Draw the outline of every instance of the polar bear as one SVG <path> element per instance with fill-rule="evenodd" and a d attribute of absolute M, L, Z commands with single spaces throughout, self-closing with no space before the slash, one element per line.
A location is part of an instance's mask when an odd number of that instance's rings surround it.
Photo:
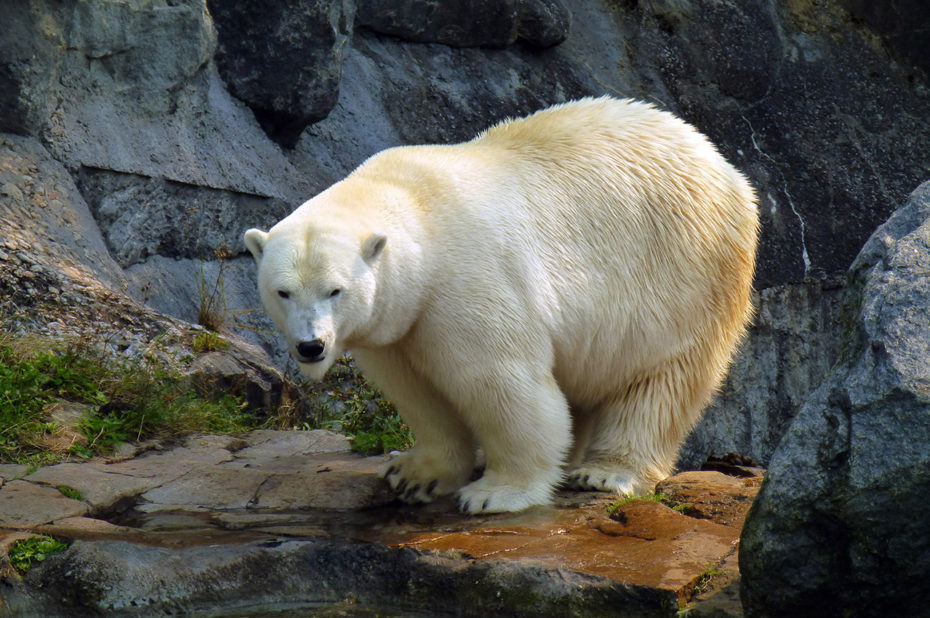
<path fill-rule="evenodd" d="M 311 199 L 266 232 L 250 228 L 243 239 L 258 263 L 258 284 L 263 305 L 285 335 L 292 354 L 305 374 L 319 380 L 337 356 L 350 349 L 364 375 L 383 391 L 413 430 L 417 442 L 410 451 L 393 455 L 380 472 L 405 501 L 414 503 L 457 492 L 459 508 L 468 513 L 516 511 L 548 502 L 558 485 L 623 493 L 648 491 L 671 471 L 680 444 L 721 381 L 752 312 L 750 298 L 759 223 L 755 195 L 747 180 L 692 126 L 643 102 L 602 97 L 557 105 L 522 119 L 504 121 L 463 144 L 396 147 L 374 155 L 346 178 Z M 482 477 L 471 481 L 479 448 L 486 461 Z"/>

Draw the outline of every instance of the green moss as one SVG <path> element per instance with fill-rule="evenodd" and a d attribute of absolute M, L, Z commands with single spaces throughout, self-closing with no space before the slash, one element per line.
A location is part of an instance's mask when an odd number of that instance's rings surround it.
<path fill-rule="evenodd" d="M 651 494 L 627 496 L 609 504 L 607 508 L 608 515 L 612 515 L 621 507 L 636 501 L 648 501 L 659 502 L 680 513 L 686 514 L 693 509 L 693 505 L 688 503 L 679 503 L 675 501 L 670 497 L 666 496 L 660 492 Z"/>
<path fill-rule="evenodd" d="M 83 496 L 80 490 L 74 488 L 69 486 L 61 485 L 56 488 L 66 497 L 76 500 L 83 500 Z"/>

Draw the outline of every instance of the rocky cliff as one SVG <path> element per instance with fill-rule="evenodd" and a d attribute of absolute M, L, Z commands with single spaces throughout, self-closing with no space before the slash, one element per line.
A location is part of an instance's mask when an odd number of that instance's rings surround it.
<path fill-rule="evenodd" d="M 843 346 L 835 366 L 817 390 L 808 398 L 773 456 L 767 478 L 749 516 L 739 549 L 746 609 L 755 616 L 914 616 L 926 614 L 926 603 L 916 591 L 923 588 L 930 565 L 930 520 L 925 516 L 927 491 L 930 485 L 930 289 L 926 276 L 930 269 L 930 182 L 923 184 L 892 217 L 873 234 L 852 265 L 843 305 Z"/>
<path fill-rule="evenodd" d="M 930 95 L 919 27 L 927 25 L 927 9 L 915 0 L 878 9 L 857 0 L 732 2 L 704 0 L 593 0 L 568 4 L 554 0 L 474 0 L 456 4 L 419 0 L 297 0 L 256 12 L 254 3 L 193 0 L 90 0 L 50 4 L 33 0 L 6 5 L 0 44 L 0 131 L 20 135 L 1 142 L 4 161 L 32 152 L 38 165 L 57 169 L 74 189 L 56 199 L 84 204 L 89 214 L 47 231 L 54 236 L 93 239 L 92 254 L 71 256 L 117 293 L 176 319 L 196 322 L 201 280 L 219 272 L 218 248 L 234 256 L 223 263 L 226 325 L 265 349 L 281 368 L 288 362 L 254 294 L 253 268 L 240 239 L 243 228 L 269 225 L 380 149 L 398 144 L 465 140 L 492 122 L 587 94 L 640 97 L 679 114 L 708 134 L 759 189 L 764 231 L 756 280 L 758 319 L 724 389 L 682 452 L 682 465 L 697 465 L 709 454 L 736 451 L 766 462 L 805 396 L 822 381 L 838 352 L 837 305 L 846 269 L 872 231 L 930 171 Z M 0 196 L 19 230 L 47 218 L 42 183 L 23 183 L 21 175 L 7 181 Z M 19 279 L 4 282 L 10 290 L 29 283 Z"/>

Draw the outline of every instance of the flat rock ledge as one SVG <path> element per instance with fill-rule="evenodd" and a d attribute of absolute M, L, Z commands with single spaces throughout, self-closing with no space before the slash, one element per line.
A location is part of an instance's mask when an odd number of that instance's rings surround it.
<path fill-rule="evenodd" d="M 739 616 L 736 552 L 742 522 L 761 481 L 761 469 L 734 468 L 733 475 L 712 471 L 682 473 L 660 483 L 659 490 L 677 509 L 657 501 L 634 500 L 612 509 L 613 497 L 595 493 L 560 492 L 555 505 L 514 514 L 472 517 L 457 514 L 451 499 L 416 507 L 399 504 L 375 471 L 385 458 L 353 455 L 346 438 L 328 431 L 290 432 L 260 430 L 240 436 L 197 435 L 169 449 L 152 451 L 127 460 L 60 464 L 29 472 L 24 466 L 0 464 L 0 616 L 150 616 L 154 615 L 243 616 L 290 615 L 313 616 L 674 616 L 683 608 L 690 608 L 689 616 Z M 6 548 L 31 534 L 47 534 L 70 542 L 69 550 L 47 558 L 22 577 L 6 561 Z"/>

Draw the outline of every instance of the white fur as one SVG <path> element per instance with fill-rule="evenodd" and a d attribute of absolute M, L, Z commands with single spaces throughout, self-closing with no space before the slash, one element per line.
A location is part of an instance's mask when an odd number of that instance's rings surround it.
<path fill-rule="evenodd" d="M 751 314 L 750 295 L 758 226 L 754 192 L 744 178 L 691 126 L 646 104 L 600 97 L 553 107 L 521 120 L 506 121 L 462 145 L 398 147 L 376 154 L 348 177 L 301 206 L 266 233 L 250 229 L 245 240 L 259 263 L 259 285 L 264 305 L 293 346 L 310 338 L 326 340 L 325 359 L 301 366 L 312 378 L 320 378 L 338 353 L 350 348 L 363 372 L 394 402 L 417 436 L 415 448 L 394 456 L 381 472 L 405 499 L 416 502 L 455 492 L 466 513 L 512 511 L 547 502 L 554 487 L 564 479 L 576 487 L 625 492 L 645 490 L 669 473 L 680 445 L 720 381 Z M 478 446 L 487 458 L 483 477 L 469 484 Z"/>

